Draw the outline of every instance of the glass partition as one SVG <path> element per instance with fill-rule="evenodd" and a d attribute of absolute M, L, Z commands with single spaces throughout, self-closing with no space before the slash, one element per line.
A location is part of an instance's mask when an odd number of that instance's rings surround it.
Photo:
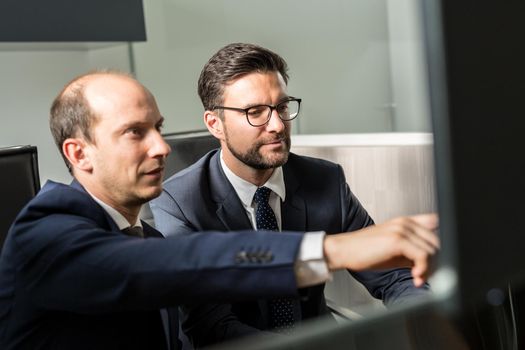
<path fill-rule="evenodd" d="M 247 42 L 261 45 L 277 52 L 288 62 L 290 78 L 288 92 L 303 99 L 301 115 L 294 123 L 293 132 L 300 134 L 353 133 L 374 132 L 429 132 L 430 126 L 418 0 L 368 0 L 285 1 L 189 0 L 166 1 L 144 0 L 144 6 L 148 39 L 146 43 L 133 43 L 132 58 L 137 76 L 156 95 L 160 107 L 166 117 L 166 132 L 177 132 L 201 129 L 203 108 L 197 95 L 197 79 L 204 64 L 220 47 L 233 42 Z"/>

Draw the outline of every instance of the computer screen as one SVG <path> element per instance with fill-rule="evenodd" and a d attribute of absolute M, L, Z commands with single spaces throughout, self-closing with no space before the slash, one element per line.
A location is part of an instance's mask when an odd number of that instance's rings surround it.
<path fill-rule="evenodd" d="M 456 1 L 451 0 L 435 1 L 427 0 L 423 3 L 429 73 L 430 98 L 434 133 L 437 184 L 444 263 L 453 267 L 457 272 L 458 292 L 461 299 L 488 302 L 507 288 L 509 282 L 519 289 L 525 278 L 525 256 L 522 251 L 525 246 L 525 233 L 520 219 L 523 214 L 525 193 L 523 144 L 522 140 L 525 133 L 523 94 L 525 90 L 525 3 L 517 1 L 491 2 Z"/>

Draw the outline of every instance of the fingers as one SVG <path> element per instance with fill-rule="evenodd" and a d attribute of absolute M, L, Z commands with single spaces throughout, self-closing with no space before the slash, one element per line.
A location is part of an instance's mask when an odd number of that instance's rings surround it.
<path fill-rule="evenodd" d="M 427 251 L 417 244 L 410 240 L 405 240 L 400 243 L 401 249 L 401 254 L 404 259 L 408 262 L 407 267 L 411 266 L 411 274 L 413 278 L 414 285 L 417 287 L 421 287 L 430 275 L 432 271 L 432 261 L 434 254 Z"/>
<path fill-rule="evenodd" d="M 426 214 L 421 214 L 417 215 L 409 216 L 409 218 L 419 225 L 429 230 L 430 230 L 434 231 L 438 229 L 439 225 L 439 219 L 436 213 L 428 213 Z"/>
<path fill-rule="evenodd" d="M 433 230 L 438 227 L 438 217 L 434 214 L 425 214 L 409 217 L 403 217 L 397 218 L 380 225 L 385 238 L 390 237 L 390 243 L 386 243 L 387 249 L 391 248 L 393 255 L 391 260 L 386 259 L 384 262 L 391 267 L 411 267 L 411 271 L 415 285 L 420 286 L 425 282 L 432 273 L 434 258 L 440 246 L 439 238 Z"/>
<path fill-rule="evenodd" d="M 351 233 L 346 233 L 325 238 L 325 256 L 330 269 L 346 268 L 356 271 L 371 269 L 377 269 L 403 267 L 410 267 L 415 286 L 421 286 L 431 274 L 433 265 L 433 259 L 440 246 L 439 238 L 432 230 L 438 227 L 438 219 L 436 214 L 425 214 L 398 218 Z"/>
<path fill-rule="evenodd" d="M 414 264 L 411 271 L 415 285 L 419 287 L 425 282 L 433 271 L 433 263 L 434 257 L 440 247 L 440 243 L 439 238 L 434 231 L 438 228 L 439 224 L 438 216 L 435 214 L 424 214 L 408 217 L 409 223 L 407 233 L 407 239 L 416 249 L 407 248 L 406 254 L 408 254 Z M 422 254 L 423 251 L 427 254 Z"/>
<path fill-rule="evenodd" d="M 403 217 L 397 218 L 383 224 L 392 234 L 400 235 L 402 239 L 406 240 L 423 250 L 433 256 L 440 247 L 440 241 L 433 229 L 437 227 L 438 220 L 437 219 L 437 215 L 433 214 L 424 214 L 410 217 Z"/>
<path fill-rule="evenodd" d="M 434 255 L 440 247 L 440 242 L 438 237 L 434 232 L 423 227 L 414 222 L 414 223 L 409 222 L 404 228 L 403 233 L 406 239 L 412 243 L 425 251 L 429 254 Z"/>

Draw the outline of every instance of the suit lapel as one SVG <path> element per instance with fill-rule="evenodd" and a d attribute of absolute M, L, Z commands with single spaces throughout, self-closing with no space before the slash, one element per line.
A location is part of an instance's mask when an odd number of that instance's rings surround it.
<path fill-rule="evenodd" d="M 220 164 L 220 153 L 218 150 L 210 160 L 210 191 L 217 206 L 217 216 L 224 226 L 225 230 L 244 230 L 252 228 L 252 226 L 245 212 L 245 210 L 233 187 L 226 177 Z"/>
<path fill-rule="evenodd" d="M 75 178 L 70 185 L 77 190 L 78 190 L 86 195 L 93 204 L 93 208 L 90 212 L 90 216 L 93 216 L 93 218 L 102 228 L 106 228 L 112 231 L 116 232 L 120 232 L 120 230 L 115 222 L 111 217 L 91 196 L 79 182 Z M 93 209 L 96 208 L 96 210 Z"/>
<path fill-rule="evenodd" d="M 300 184 L 296 175 L 288 162 L 288 163 L 283 166 L 283 172 L 286 191 L 286 199 L 281 205 L 282 230 L 302 231 L 306 230 L 306 211 L 307 204 L 303 196 Z"/>
<path fill-rule="evenodd" d="M 283 166 L 283 173 L 286 191 L 286 199 L 281 205 L 282 231 L 307 231 L 307 220 L 306 216 L 307 208 L 307 204 L 304 198 L 298 178 L 289 163 L 293 163 L 291 160 Z M 300 322 L 302 315 L 301 304 L 298 299 L 293 299 L 294 311 L 294 318 L 295 322 Z"/>

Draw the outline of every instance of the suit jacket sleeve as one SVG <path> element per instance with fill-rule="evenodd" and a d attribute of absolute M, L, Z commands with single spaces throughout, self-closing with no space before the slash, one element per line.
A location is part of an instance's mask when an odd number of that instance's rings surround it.
<path fill-rule="evenodd" d="M 43 190 L 19 215 L 10 233 L 11 243 L 4 249 L 2 258 L 10 260 L 17 269 L 17 283 L 34 298 L 33 302 L 41 308 L 86 313 L 95 313 L 122 310 L 154 309 L 202 300 L 233 300 L 259 297 L 265 295 L 295 295 L 297 291 L 293 266 L 302 235 L 296 233 L 278 234 L 270 232 L 241 232 L 206 234 L 198 233 L 188 236 L 144 239 L 126 236 L 110 227 L 105 220 L 105 212 L 86 194 L 64 185 L 52 191 Z"/>
<path fill-rule="evenodd" d="M 391 306 L 405 302 L 414 300 L 415 298 L 428 296 L 430 289 L 428 283 L 419 288 L 414 286 L 413 280 L 409 268 L 401 268 L 376 271 L 369 271 L 357 272 L 349 271 L 355 278 L 365 286 L 372 296 L 383 301 L 386 306 Z M 351 191 L 345 179 L 343 170 L 340 167 L 341 207 L 343 211 L 343 223 L 342 227 L 344 231 L 350 232 L 364 228 L 375 223 L 371 218 L 355 196 Z"/>

